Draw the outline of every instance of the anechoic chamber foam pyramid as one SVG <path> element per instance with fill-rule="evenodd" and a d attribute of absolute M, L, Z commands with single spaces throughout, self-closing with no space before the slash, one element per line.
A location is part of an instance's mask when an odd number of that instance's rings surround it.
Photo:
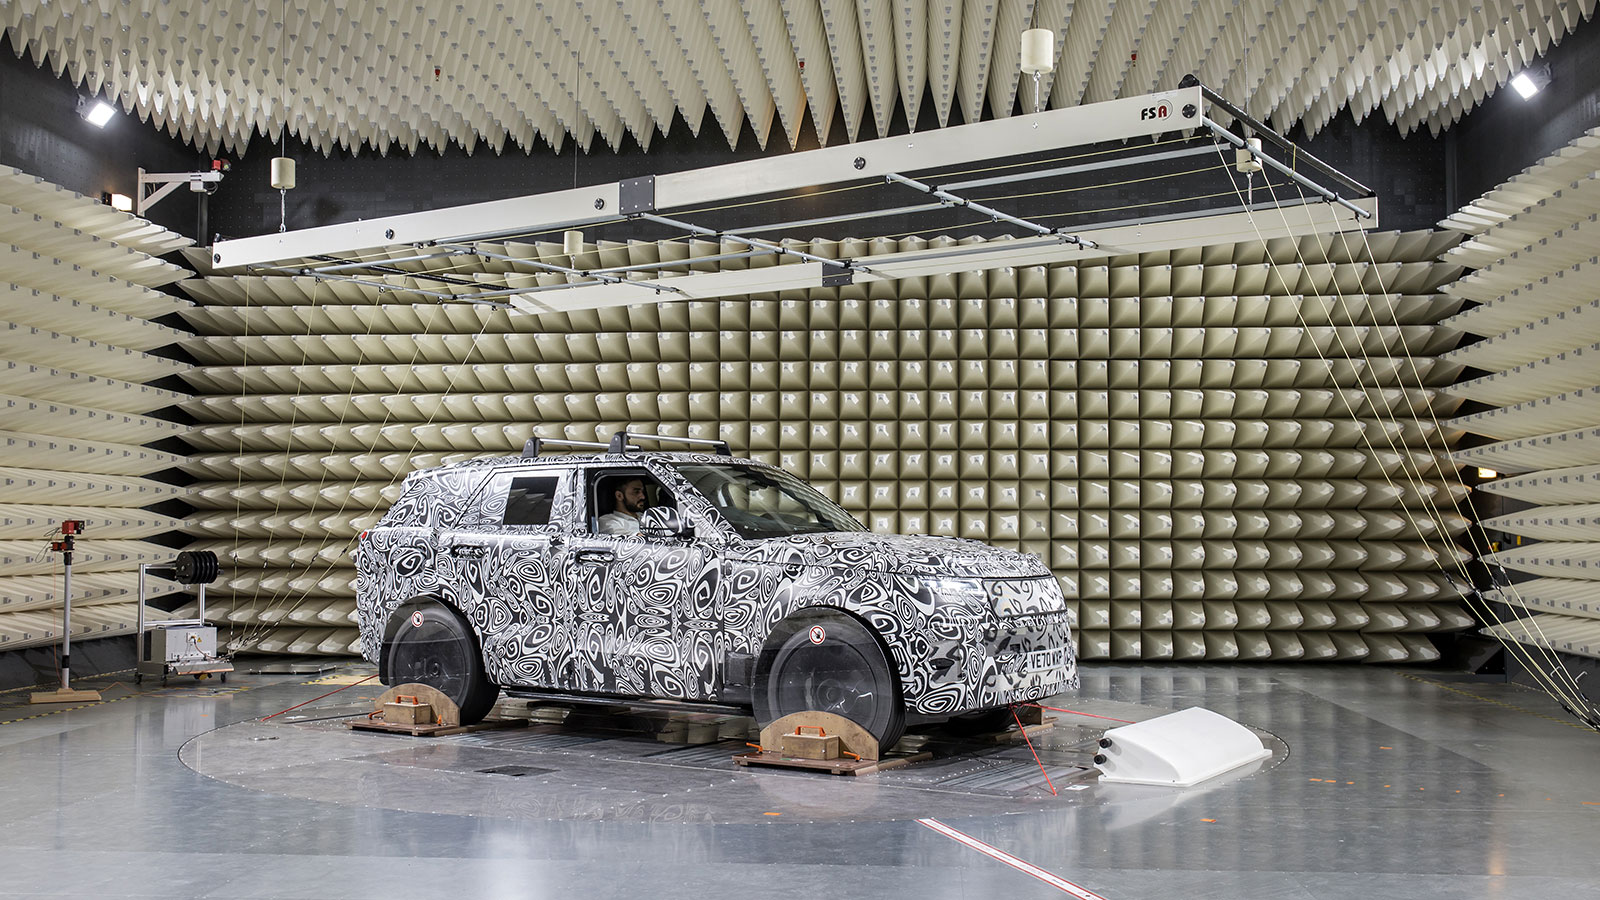
<path fill-rule="evenodd" d="M 1490 373 L 1449 388 L 1454 395 L 1492 408 L 1456 419 L 1454 426 L 1484 437 L 1486 443 L 1455 453 L 1457 460 L 1505 475 L 1478 488 L 1513 501 L 1520 509 L 1485 521 L 1485 528 L 1513 536 L 1485 559 L 1532 577 L 1498 593 L 1500 598 L 1533 614 L 1527 621 L 1498 624 L 1489 629 L 1503 638 L 1593 657 L 1600 653 L 1600 473 L 1600 293 L 1594 285 L 1600 264 L 1594 253 L 1600 233 L 1600 129 L 1593 129 L 1441 223 L 1469 235 L 1449 257 L 1476 270 L 1445 290 L 1476 305 L 1452 317 L 1446 324 L 1484 339 L 1447 354 L 1449 359 Z"/>
<path fill-rule="evenodd" d="M 352 538 L 382 515 L 406 471 L 472 456 L 514 454 L 531 433 L 593 439 L 623 427 L 728 439 L 737 451 L 793 470 L 880 531 L 961 535 L 1038 554 L 1058 572 L 1076 613 L 1083 657 L 1126 659 L 1425 660 L 1437 655 L 1426 634 L 1471 625 L 1443 573 L 1465 556 L 1450 539 L 1464 528 L 1454 472 L 1437 464 L 1446 440 L 1436 423 L 1456 402 L 1437 391 L 1460 371 L 1435 359 L 1457 335 L 1434 324 L 1460 303 L 1435 291 L 1459 271 L 1436 260 L 1455 235 L 1423 232 L 1351 238 L 1229 245 L 1060 266 L 970 273 L 713 302 L 679 302 L 531 317 L 407 298 L 405 276 L 392 276 L 392 289 L 303 278 L 208 276 L 182 285 L 202 305 L 184 314 L 200 334 L 186 345 L 204 364 L 185 375 L 198 395 L 183 406 L 202 423 L 191 430 L 195 545 L 233 557 L 239 570 L 211 596 L 245 647 L 339 653 L 354 645 Z M 693 262 L 737 247 L 696 241 L 591 244 L 573 261 L 555 244 L 508 244 L 493 251 L 587 268 L 645 263 L 700 269 L 746 261 Z M 517 274 L 505 260 L 450 259 L 456 278 L 491 285 L 565 277 Z M 891 253 L 931 242 L 802 242 L 817 255 Z"/>
<path fill-rule="evenodd" d="M 72 603 L 74 640 L 124 633 L 134 628 L 137 565 L 171 558 L 172 552 L 141 539 L 177 529 L 178 521 L 142 509 L 183 492 L 140 476 L 176 466 L 182 457 L 143 446 L 180 433 L 180 426 L 149 415 L 189 396 L 146 383 L 183 372 L 187 365 L 149 352 L 188 336 L 151 321 L 190 305 L 155 289 L 187 276 L 189 270 L 157 258 L 192 242 L 171 232 L 10 167 L 0 167 L 0 392 L 0 651 L 51 643 L 61 640 L 61 559 L 45 547 L 63 519 L 82 519 L 87 527 L 75 558 Z M 156 581 L 151 593 L 165 593 L 178 586 Z"/>

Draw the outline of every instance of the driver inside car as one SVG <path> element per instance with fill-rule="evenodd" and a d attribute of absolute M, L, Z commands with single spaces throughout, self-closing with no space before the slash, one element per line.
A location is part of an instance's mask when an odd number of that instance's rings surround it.
<path fill-rule="evenodd" d="M 639 517 L 649 505 L 643 479 L 638 477 L 633 477 L 615 485 L 613 496 L 613 511 L 598 518 L 599 533 L 606 535 L 633 535 L 638 533 L 640 529 Z"/>

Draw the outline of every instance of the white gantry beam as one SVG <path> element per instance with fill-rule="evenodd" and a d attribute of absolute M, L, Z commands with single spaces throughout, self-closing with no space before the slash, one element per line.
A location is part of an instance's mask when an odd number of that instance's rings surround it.
<path fill-rule="evenodd" d="M 911 139 L 889 138 L 848 146 L 818 149 L 781 158 L 742 162 L 653 177 L 649 210 L 663 210 L 796 191 L 818 186 L 881 178 L 887 175 L 1170 132 L 1185 125 L 1199 126 L 1205 106 L 1199 88 L 1182 88 L 1163 93 L 1050 111 L 1010 119 L 937 130 Z M 279 263 L 319 255 L 337 255 L 401 244 L 439 243 L 611 221 L 636 210 L 624 206 L 619 183 L 612 183 L 531 196 L 221 242 L 215 245 L 215 266 L 222 268 Z M 707 30 L 705 20 L 697 15 L 673 27 L 691 35 Z M 1159 119 L 1147 112 L 1160 106 L 1168 113 Z M 1185 109 L 1195 113 L 1185 120 Z"/>

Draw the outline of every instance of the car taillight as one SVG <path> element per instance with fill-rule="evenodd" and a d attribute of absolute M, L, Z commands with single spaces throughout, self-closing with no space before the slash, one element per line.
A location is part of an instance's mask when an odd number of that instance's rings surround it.
<path fill-rule="evenodd" d="M 358 541 L 364 541 L 367 537 L 370 532 L 371 531 L 365 530 L 358 535 Z"/>

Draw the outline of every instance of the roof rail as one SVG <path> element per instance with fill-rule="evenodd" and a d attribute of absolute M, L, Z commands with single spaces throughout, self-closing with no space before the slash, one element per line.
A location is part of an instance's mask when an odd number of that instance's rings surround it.
<path fill-rule="evenodd" d="M 683 437 L 671 435 L 645 434 L 623 430 L 615 433 L 608 446 L 608 452 L 614 454 L 624 453 L 631 449 L 639 449 L 629 444 L 630 441 L 640 438 L 660 442 L 673 442 L 713 448 L 718 455 L 733 456 L 729 443 L 724 440 Z"/>
<path fill-rule="evenodd" d="M 524 447 L 522 455 L 523 458 L 533 458 L 539 456 L 544 447 L 554 447 L 584 449 L 606 449 L 608 445 L 600 442 L 545 438 L 536 435 L 529 438 Z"/>

